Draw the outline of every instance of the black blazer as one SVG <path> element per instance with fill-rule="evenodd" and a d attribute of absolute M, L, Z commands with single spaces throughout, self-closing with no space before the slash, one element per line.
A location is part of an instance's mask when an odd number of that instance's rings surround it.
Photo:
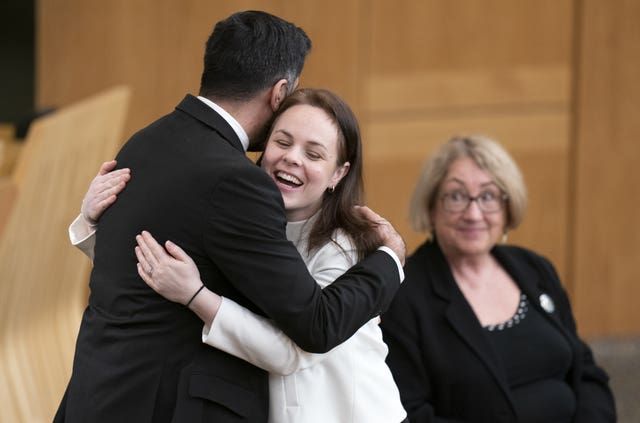
<path fill-rule="evenodd" d="M 405 268 L 405 280 L 388 311 L 382 317 L 381 324 L 385 341 L 389 347 L 388 364 L 399 387 L 403 404 L 412 423 L 437 422 L 459 422 L 494 423 L 519 421 L 510 396 L 505 372 L 480 323 L 456 283 L 446 260 L 436 242 L 427 241 L 407 261 Z M 573 359 L 568 381 L 577 396 L 577 413 L 573 422 L 615 422 L 615 408 L 606 373 L 595 364 L 589 347 L 578 337 L 568 298 L 551 263 L 542 257 L 526 249 L 510 246 L 497 246 L 491 252 L 530 299 L 530 304 L 539 310 L 568 340 L 573 350 Z M 555 304 L 555 312 L 549 313 L 543 310 L 538 300 L 542 293 L 547 294 Z"/>
<path fill-rule="evenodd" d="M 224 119 L 197 98 L 189 95 L 169 114 L 138 132 L 124 145 L 117 157 L 119 167 L 131 167 L 132 178 L 116 203 L 103 214 L 97 234 L 89 304 L 84 313 L 77 342 L 72 377 L 55 420 L 74 422 L 266 422 L 268 411 L 268 374 L 248 363 L 201 343 L 202 323 L 187 307 L 162 299 L 136 275 L 135 235 L 146 228 L 161 242 L 170 239 L 182 247 L 193 258 L 207 287 L 275 320 L 276 324 L 301 347 L 314 352 L 325 352 L 348 338 L 361 326 L 387 307 L 400 284 L 396 263 L 384 252 L 375 252 L 323 291 L 309 274 L 295 247 L 285 239 L 286 220 L 281 194 L 270 178 L 246 157 L 236 134 Z"/>

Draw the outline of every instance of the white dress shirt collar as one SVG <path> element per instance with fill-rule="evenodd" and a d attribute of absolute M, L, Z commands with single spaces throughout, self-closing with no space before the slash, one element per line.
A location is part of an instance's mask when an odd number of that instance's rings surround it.
<path fill-rule="evenodd" d="M 248 150 L 249 144 L 249 138 L 246 132 L 235 118 L 226 111 L 221 107 L 212 101 L 202 96 L 198 96 L 197 98 L 210 107 L 220 115 L 232 128 L 237 135 L 241 142 L 243 148 L 245 152 Z"/>

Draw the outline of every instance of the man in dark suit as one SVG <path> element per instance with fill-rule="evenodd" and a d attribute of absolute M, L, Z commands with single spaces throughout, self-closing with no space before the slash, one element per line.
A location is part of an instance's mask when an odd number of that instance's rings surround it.
<path fill-rule="evenodd" d="M 136 275 L 135 235 L 147 228 L 160 240 L 170 239 L 183 247 L 194 260 L 207 287 L 273 319 L 288 336 L 308 351 L 325 352 L 342 342 L 367 321 L 386 308 L 402 280 L 400 264 L 404 259 L 404 242 L 390 225 L 380 225 L 385 247 L 366 258 L 329 287 L 321 290 L 307 271 L 294 246 L 285 239 L 286 220 L 281 195 L 272 180 L 243 154 L 248 147 L 259 147 L 278 105 L 295 86 L 311 44 L 303 30 L 274 16 L 261 12 L 240 12 L 218 23 L 207 43 L 199 98 L 189 95 L 169 114 L 136 133 L 117 154 L 118 166 L 131 168 L 133 177 L 114 205 L 102 215 L 96 239 L 94 266 L 90 281 L 91 293 L 78 336 L 71 380 L 55 421 L 82 422 L 266 422 L 268 413 L 267 375 L 263 370 L 199 342 L 202 322 L 184 306 L 161 299 Z"/>

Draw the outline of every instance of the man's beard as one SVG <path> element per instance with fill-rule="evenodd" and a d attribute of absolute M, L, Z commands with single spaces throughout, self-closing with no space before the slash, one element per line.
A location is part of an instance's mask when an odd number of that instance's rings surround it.
<path fill-rule="evenodd" d="M 273 116 L 265 122 L 264 125 L 257 130 L 250 139 L 248 149 L 249 152 L 260 152 L 264 151 L 268 138 L 269 132 L 273 122 L 274 118 Z"/>

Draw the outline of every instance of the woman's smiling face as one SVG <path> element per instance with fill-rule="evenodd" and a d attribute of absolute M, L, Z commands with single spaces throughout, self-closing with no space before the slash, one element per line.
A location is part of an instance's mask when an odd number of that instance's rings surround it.
<path fill-rule="evenodd" d="M 276 183 L 283 196 L 288 221 L 298 221 L 307 219 L 317 212 L 321 206 L 323 197 L 328 189 L 336 186 L 349 169 L 349 163 L 338 164 L 339 151 L 340 145 L 337 126 L 333 121 L 322 109 L 308 105 L 302 104 L 293 106 L 282 113 L 274 123 L 261 162 L 263 168 Z"/>
<path fill-rule="evenodd" d="M 439 190 L 438 199 L 431 213 L 431 219 L 438 242 L 446 256 L 455 257 L 473 256 L 487 254 L 499 240 L 503 233 L 506 222 L 506 214 L 502 198 L 503 194 L 489 173 L 481 168 L 471 159 L 467 157 L 463 157 L 456 160 L 451 164 Z M 453 195 L 463 195 L 475 198 L 475 200 L 468 203 L 466 208 L 455 212 L 446 210 L 444 198 Z M 500 204 L 496 211 L 487 212 L 482 210 L 478 202 L 480 197 L 500 199 Z"/>

